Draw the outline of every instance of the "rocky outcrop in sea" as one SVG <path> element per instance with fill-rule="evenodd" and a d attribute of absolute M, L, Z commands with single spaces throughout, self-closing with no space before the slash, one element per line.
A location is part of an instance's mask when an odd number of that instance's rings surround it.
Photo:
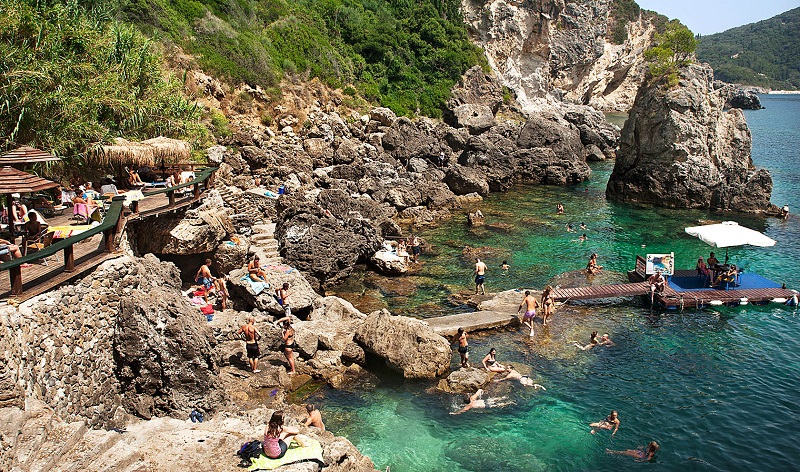
<path fill-rule="evenodd" d="M 648 204 L 676 208 L 698 208 L 752 212 L 774 211 L 769 201 L 772 189 L 772 178 L 767 170 L 754 168 L 751 157 L 751 135 L 743 114 L 739 109 L 724 110 L 726 94 L 713 88 L 713 70 L 707 65 L 692 64 L 680 70 L 680 80 L 677 86 L 670 88 L 664 78 L 652 80 L 640 89 L 633 107 L 623 129 L 614 169 L 607 187 L 607 197 L 617 201 Z"/>

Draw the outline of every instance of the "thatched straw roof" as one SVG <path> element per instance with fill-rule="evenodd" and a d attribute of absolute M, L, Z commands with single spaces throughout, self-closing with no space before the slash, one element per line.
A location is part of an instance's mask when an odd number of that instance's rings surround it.
<path fill-rule="evenodd" d="M 122 138 L 114 138 L 113 144 L 101 146 L 98 150 L 90 155 L 90 159 L 101 165 L 122 165 L 143 166 L 157 164 L 163 162 L 169 164 L 188 161 L 190 157 L 191 147 L 188 142 L 163 137 L 159 137 L 141 142 L 128 141 Z"/>
<path fill-rule="evenodd" d="M 0 156 L 0 166 L 19 164 L 59 161 L 60 158 L 41 150 L 27 146 L 23 146 L 8 152 Z"/>

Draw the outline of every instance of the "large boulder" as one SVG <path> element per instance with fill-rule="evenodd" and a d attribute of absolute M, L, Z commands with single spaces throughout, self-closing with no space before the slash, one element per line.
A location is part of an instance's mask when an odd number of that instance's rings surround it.
<path fill-rule="evenodd" d="M 763 108 L 756 92 L 752 90 L 740 88 L 736 88 L 728 94 L 725 104 L 725 108 L 733 108 L 757 110 Z"/>
<path fill-rule="evenodd" d="M 280 241 L 281 256 L 293 266 L 300 270 L 313 281 L 315 289 L 344 280 L 351 272 L 356 263 L 366 261 L 381 245 L 380 225 L 389 217 L 384 209 L 371 199 L 352 198 L 346 191 L 332 189 L 320 191 L 315 202 L 304 197 L 292 198 L 283 197 L 279 200 L 278 211 L 281 217 L 277 225 L 275 236 Z"/>
<path fill-rule="evenodd" d="M 133 242 L 139 254 L 153 253 L 158 254 L 174 254 L 179 255 L 208 253 L 214 251 L 222 240 L 228 235 L 234 233 L 234 228 L 221 199 L 217 193 L 205 199 L 202 205 L 195 209 L 187 210 L 184 216 L 177 216 L 161 215 L 140 220 L 134 220 L 128 223 Z"/>
<path fill-rule="evenodd" d="M 757 212 L 774 210 L 769 201 L 772 189 L 772 179 L 767 170 L 754 168 L 751 157 L 751 135 L 743 114 L 739 109 L 724 110 L 725 93 L 713 89 L 713 70 L 707 65 L 694 64 L 680 69 L 680 80 L 677 86 L 670 86 L 665 78 L 655 79 L 641 88 L 622 132 L 620 147 L 614 169 L 607 186 L 606 194 L 612 200 L 677 208 L 697 208 Z"/>
<path fill-rule="evenodd" d="M 248 272 L 246 268 L 240 268 L 230 272 L 228 285 L 233 292 L 239 296 L 251 307 L 277 315 L 284 314 L 284 308 L 278 304 L 274 291 L 285 283 L 290 283 L 289 301 L 292 311 L 301 313 L 309 311 L 314 301 L 318 296 L 304 276 L 296 269 L 283 265 L 268 265 L 263 266 L 266 282 L 270 285 L 256 295 L 252 284 L 244 279 L 248 278 Z"/>
<path fill-rule="evenodd" d="M 446 379 L 441 379 L 437 386 L 438 389 L 448 393 L 474 393 L 477 389 L 485 387 L 491 379 L 490 373 L 486 369 L 470 367 L 468 368 L 461 368 L 450 373 Z"/>
<path fill-rule="evenodd" d="M 434 333 L 428 324 L 421 320 L 400 316 L 392 316 L 386 309 L 370 313 L 366 319 L 356 331 L 354 339 L 367 350 L 385 359 L 387 366 L 402 373 L 407 378 L 434 378 L 443 374 L 449 369 L 451 354 L 450 345 L 446 339 Z"/>
<path fill-rule="evenodd" d="M 467 128 L 471 134 L 475 135 L 483 133 L 495 125 L 495 118 L 491 108 L 483 105 L 465 104 L 457 107 L 452 111 L 455 118 L 455 126 L 459 128 Z"/>
<path fill-rule="evenodd" d="M 408 267 L 405 258 L 399 257 L 396 253 L 383 249 L 374 254 L 370 260 L 373 265 L 377 267 L 380 272 L 391 275 L 398 275 L 406 273 L 408 271 Z"/>
<path fill-rule="evenodd" d="M 472 193 L 477 193 L 481 195 L 487 195 L 489 192 L 489 185 L 482 170 L 462 166 L 457 164 L 448 167 L 444 180 L 454 194 L 459 195 L 464 195 Z"/>

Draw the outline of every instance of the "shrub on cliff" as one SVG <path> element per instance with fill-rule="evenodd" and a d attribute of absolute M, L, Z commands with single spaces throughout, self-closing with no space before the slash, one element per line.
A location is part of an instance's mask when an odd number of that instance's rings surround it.
<path fill-rule="evenodd" d="M 645 57 L 649 63 L 649 72 L 655 77 L 667 76 L 669 85 L 676 85 L 678 81 L 677 69 L 691 63 L 692 55 L 696 49 L 698 43 L 693 34 L 688 28 L 677 21 L 671 21 L 666 26 L 666 30 L 663 34 L 659 33 L 655 37 L 656 45 L 645 51 Z"/>
<path fill-rule="evenodd" d="M 185 99 L 177 79 L 166 74 L 161 65 L 161 57 L 155 45 L 130 26 L 112 20 L 101 2 L 6 0 L 0 4 L 0 97 L 0 146 L 7 148 L 17 144 L 27 144 L 49 150 L 63 156 L 79 155 L 93 145 L 117 136 L 129 138 L 150 138 L 160 135 L 204 141 L 208 133 L 199 123 L 201 112 L 197 105 Z"/>

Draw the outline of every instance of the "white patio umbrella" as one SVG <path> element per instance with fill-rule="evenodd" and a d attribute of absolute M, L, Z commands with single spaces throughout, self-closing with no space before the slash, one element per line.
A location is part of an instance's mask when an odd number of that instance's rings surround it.
<path fill-rule="evenodd" d="M 777 242 L 760 232 L 741 226 L 736 222 L 730 221 L 726 221 L 718 224 L 705 225 L 685 228 L 685 232 L 690 235 L 697 237 L 709 245 L 720 248 L 726 248 L 734 246 L 749 245 L 764 247 L 774 246 Z M 727 248 L 726 250 L 726 264 L 728 259 Z"/>

